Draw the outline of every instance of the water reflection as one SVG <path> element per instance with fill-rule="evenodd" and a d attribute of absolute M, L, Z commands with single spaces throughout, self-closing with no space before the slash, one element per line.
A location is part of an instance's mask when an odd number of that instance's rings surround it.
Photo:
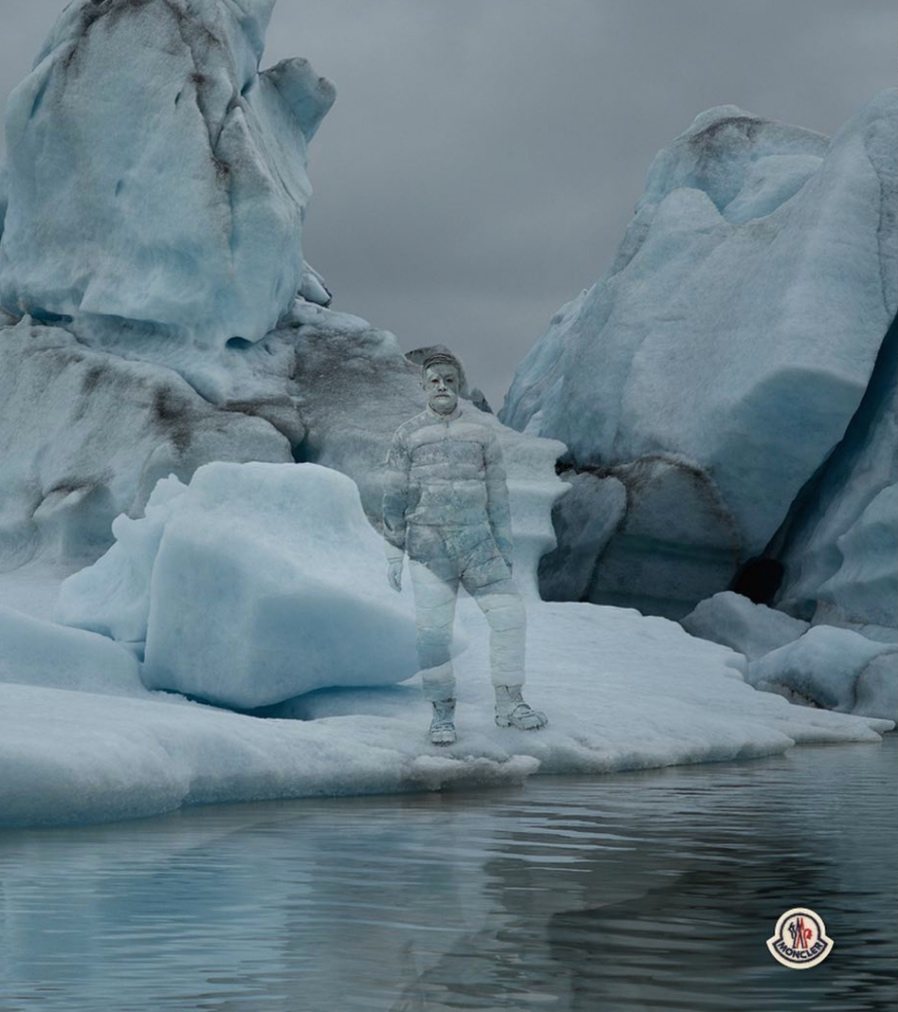
<path fill-rule="evenodd" d="M 9 832 L 0 837 L 0 1010 L 255 1010 L 588 1009 L 783 1009 L 872 1010 L 898 1007 L 895 858 L 898 854 L 895 779 L 898 737 L 881 745 L 803 748 L 776 759 L 575 780 L 537 779 L 519 791 L 328 800 L 199 809 L 164 819 L 113 826 Z M 822 915 L 836 946 L 828 961 L 809 971 L 791 972 L 772 961 L 764 944 L 781 912 L 793 905 L 810 905 Z"/>

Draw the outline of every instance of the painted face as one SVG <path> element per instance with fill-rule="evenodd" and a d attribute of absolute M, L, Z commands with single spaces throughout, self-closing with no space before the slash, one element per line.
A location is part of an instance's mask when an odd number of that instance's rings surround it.
<path fill-rule="evenodd" d="M 456 408 L 458 401 L 459 377 L 457 368 L 449 363 L 437 363 L 428 367 L 425 371 L 422 382 L 428 397 L 428 403 L 431 409 L 440 414 L 451 414 Z"/>

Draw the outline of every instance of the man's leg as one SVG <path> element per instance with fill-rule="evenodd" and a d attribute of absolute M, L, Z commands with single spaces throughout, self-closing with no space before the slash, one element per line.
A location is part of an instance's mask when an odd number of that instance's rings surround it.
<path fill-rule="evenodd" d="M 509 579 L 506 584 L 476 592 L 473 596 L 483 612 L 491 628 L 490 643 L 491 676 L 496 698 L 495 720 L 500 727 L 514 727 L 524 730 L 534 730 L 544 727 L 548 722 L 545 714 L 534 710 L 523 698 L 526 617 L 523 601 Z"/>
<path fill-rule="evenodd" d="M 410 559 L 409 566 L 415 597 L 418 659 L 421 670 L 424 695 L 431 702 L 455 698 L 455 681 L 451 658 L 451 647 L 458 583 L 457 579 L 444 579 L 433 572 L 423 563 Z"/>
<path fill-rule="evenodd" d="M 482 611 L 490 627 L 490 653 L 491 679 L 494 686 L 508 686 L 521 688 L 525 680 L 525 656 L 526 614 L 522 600 L 510 578 L 501 583 L 483 588 L 474 588 L 471 592 L 474 599 Z"/>
<path fill-rule="evenodd" d="M 481 609 L 490 627 L 490 651 L 491 679 L 496 693 L 496 721 L 499 726 L 531 730 L 543 727 L 548 722 L 545 715 L 532 709 L 522 698 L 521 689 L 525 680 L 526 613 L 523 601 L 512 579 L 510 571 L 491 538 L 473 542 L 462 576 L 462 583 Z"/>

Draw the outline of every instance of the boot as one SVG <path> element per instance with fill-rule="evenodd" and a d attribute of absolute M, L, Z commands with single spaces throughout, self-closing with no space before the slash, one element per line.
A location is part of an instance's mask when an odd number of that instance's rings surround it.
<path fill-rule="evenodd" d="M 523 730 L 535 730 L 546 726 L 548 720 L 545 714 L 535 710 L 523 700 L 520 686 L 495 686 L 496 699 L 495 722 L 500 727 L 513 727 Z"/>
<path fill-rule="evenodd" d="M 453 744 L 456 740 L 456 732 L 454 723 L 455 699 L 433 701 L 433 718 L 429 730 L 431 744 L 444 746 Z"/>

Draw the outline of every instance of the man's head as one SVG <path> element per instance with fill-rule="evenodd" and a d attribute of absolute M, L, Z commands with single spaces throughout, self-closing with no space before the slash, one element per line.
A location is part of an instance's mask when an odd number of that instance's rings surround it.
<path fill-rule="evenodd" d="M 437 413 L 447 415 L 452 413 L 458 404 L 461 370 L 458 361 L 450 354 L 441 352 L 429 356 L 422 362 L 422 384 L 427 394 L 429 407 Z"/>

